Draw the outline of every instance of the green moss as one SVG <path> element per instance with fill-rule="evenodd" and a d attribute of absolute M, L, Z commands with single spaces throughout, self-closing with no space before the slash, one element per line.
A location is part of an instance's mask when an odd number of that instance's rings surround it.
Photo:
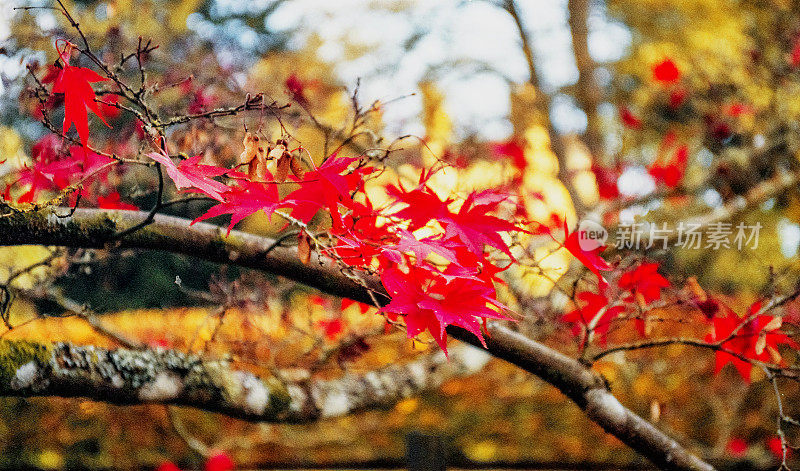
<path fill-rule="evenodd" d="M 209 246 L 213 253 L 221 254 L 227 258 L 232 251 L 240 251 L 243 244 L 242 240 L 234 234 L 228 235 L 221 231 L 220 231 L 209 244 Z"/>
<path fill-rule="evenodd" d="M 276 419 L 285 414 L 288 410 L 291 402 L 291 398 L 284 384 L 279 381 L 275 378 L 270 378 L 264 381 L 270 391 L 270 400 L 268 410 L 264 412 L 266 416 L 271 419 Z"/>
<path fill-rule="evenodd" d="M 52 354 L 51 348 L 43 344 L 22 340 L 2 340 L 0 343 L 0 385 L 8 384 L 15 376 L 18 368 L 27 363 L 33 361 L 40 365 L 46 364 L 50 361 Z"/>

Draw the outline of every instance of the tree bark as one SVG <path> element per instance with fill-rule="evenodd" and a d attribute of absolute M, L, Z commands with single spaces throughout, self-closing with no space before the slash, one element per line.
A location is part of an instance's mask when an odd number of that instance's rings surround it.
<path fill-rule="evenodd" d="M 0 396 L 44 396 L 83 397 L 115 404 L 131 404 L 154 403 L 194 407 L 251 421 L 282 423 L 301 423 L 348 414 L 362 410 L 391 405 L 403 399 L 440 386 L 446 379 L 473 374 L 482 369 L 490 357 L 484 351 L 465 345 L 450 350 L 449 361 L 441 351 L 406 364 L 397 364 L 362 374 L 346 374 L 337 379 L 288 382 L 274 376 L 259 377 L 249 372 L 232 368 L 229 363 L 167 349 L 109 350 L 92 346 L 78 346 L 61 342 L 47 345 L 21 340 L 2 340 L 0 344 Z"/>
<path fill-rule="evenodd" d="M 121 247 L 168 251 L 197 257 L 216 262 L 234 264 L 280 275 L 334 295 L 368 303 L 373 302 L 369 291 L 345 275 L 333 265 L 317 258 L 307 265 L 302 264 L 293 249 L 276 246 L 271 239 L 234 230 L 226 239 L 223 228 L 205 223 L 191 225 L 189 220 L 171 216 L 157 215 L 153 223 L 118 240 L 113 240 L 115 234 L 142 222 L 147 216 L 147 212 L 94 209 L 78 209 L 69 217 L 57 217 L 69 211 L 63 208 L 47 208 L 38 211 L 10 213 L 0 218 L 0 245 L 36 244 L 102 248 L 110 244 Z M 543 344 L 527 338 L 494 321 L 488 324 L 487 351 L 492 355 L 507 361 L 539 377 L 554 386 L 583 409 L 590 419 L 662 469 L 675 470 L 713 470 L 712 466 L 698 458 L 644 419 L 623 406 L 610 392 L 602 377 L 578 362 Z M 378 280 L 364 276 L 364 283 L 382 302 L 388 299 Z M 478 341 L 474 336 L 461 329 L 451 327 L 447 330 L 454 338 L 474 344 Z M 1 389 L 0 394 L 12 394 L 13 390 Z M 235 409 L 231 409 L 231 415 L 241 416 Z M 212 403 L 223 408 L 228 406 Z"/>

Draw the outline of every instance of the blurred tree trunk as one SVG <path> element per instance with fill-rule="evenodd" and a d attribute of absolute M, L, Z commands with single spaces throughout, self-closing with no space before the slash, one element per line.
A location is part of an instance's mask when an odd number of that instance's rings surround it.
<path fill-rule="evenodd" d="M 588 23 L 590 11 L 590 0 L 568 0 L 569 24 L 574 58 L 579 74 L 575 95 L 576 101 L 587 117 L 587 126 L 583 139 L 594 159 L 602 157 L 603 153 L 603 142 L 598 113 L 598 106 L 602 99 L 602 92 L 596 81 L 595 74 L 596 65 L 589 52 L 588 37 Z"/>

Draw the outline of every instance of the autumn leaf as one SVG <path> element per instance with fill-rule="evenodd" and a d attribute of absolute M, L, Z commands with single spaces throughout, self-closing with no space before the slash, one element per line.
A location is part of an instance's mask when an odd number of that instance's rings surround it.
<path fill-rule="evenodd" d="M 720 342 L 724 340 L 721 345 L 725 349 L 741 356 L 734 355 L 722 350 L 715 352 L 715 368 L 714 373 L 718 374 L 728 363 L 732 363 L 744 380 L 749 383 L 752 366 L 746 359 L 778 364 L 782 362 L 778 347 L 783 344 L 798 348 L 798 344 L 787 335 L 780 330 L 781 324 L 781 318 L 762 314 L 756 315 L 761 310 L 762 302 L 756 302 L 749 308 L 745 318 L 741 319 L 734 313 L 729 311 L 723 316 L 718 316 L 712 319 L 713 332 L 706 337 L 706 341 Z"/>
<path fill-rule="evenodd" d="M 596 185 L 597 183 L 599 197 L 602 199 L 611 200 L 619 197 L 620 194 L 617 183 L 620 175 L 619 171 L 615 169 L 603 167 L 592 162 L 591 170 L 595 177 Z"/>
<path fill-rule="evenodd" d="M 675 188 L 680 182 L 685 174 L 688 162 L 688 147 L 685 145 L 681 145 L 676 150 L 671 159 L 666 161 L 656 160 L 648 169 L 648 173 L 653 177 L 656 182 L 659 182 L 670 188 Z"/>
<path fill-rule="evenodd" d="M 350 306 L 357 305 L 361 314 L 366 314 L 371 307 L 367 304 L 355 301 L 345 298 L 343 298 L 341 302 L 341 310 L 343 311 L 349 308 Z"/>
<path fill-rule="evenodd" d="M 623 274 L 618 281 L 618 286 L 623 290 L 631 292 L 631 296 L 627 300 L 632 301 L 636 294 L 641 294 L 646 303 L 650 303 L 661 298 L 661 290 L 670 286 L 669 281 L 657 272 L 659 265 L 656 263 L 644 263 L 633 269 Z"/>
<path fill-rule="evenodd" d="M 59 148 L 60 143 L 50 140 L 43 139 L 33 148 L 35 160 L 32 167 L 27 167 L 20 171 L 18 178 L 15 184 L 30 185 L 29 190 L 18 198 L 18 202 L 25 203 L 33 203 L 40 192 L 51 190 L 61 190 L 79 181 L 88 184 L 92 178 L 105 178 L 105 174 L 116 161 L 110 158 L 95 153 L 79 146 L 72 146 L 65 152 Z"/>
<path fill-rule="evenodd" d="M 205 471 L 231 471 L 235 469 L 235 465 L 230 457 L 224 452 L 220 452 L 209 457 L 206 462 L 204 468 Z"/>
<path fill-rule="evenodd" d="M 231 170 L 214 166 L 198 164 L 202 156 L 198 155 L 182 161 L 176 166 L 163 149 L 157 152 L 148 153 L 147 156 L 163 165 L 168 175 L 173 181 L 178 189 L 187 189 L 204 194 L 219 201 L 224 201 L 222 194 L 228 191 L 229 187 L 221 182 L 212 179 L 212 177 L 216 177 L 227 173 Z"/>
<path fill-rule="evenodd" d="M 574 324 L 572 330 L 573 335 L 580 335 L 584 329 L 588 332 L 592 332 L 598 339 L 603 346 L 606 342 L 606 336 L 612 321 L 618 317 L 620 313 L 624 311 L 624 306 L 610 306 L 610 302 L 604 294 L 599 294 L 587 291 L 577 293 L 578 307 L 561 317 L 562 322 Z M 588 339 L 583 339 L 584 342 Z"/>
<path fill-rule="evenodd" d="M 158 466 L 155 471 L 181 471 L 181 469 L 173 463 L 169 461 L 165 461 L 165 462 Z"/>
<path fill-rule="evenodd" d="M 113 209 L 134 210 L 138 210 L 139 208 L 132 204 L 121 201 L 121 197 L 119 193 L 115 191 L 110 193 L 106 196 L 98 196 L 98 207 L 102 209 Z"/>
<path fill-rule="evenodd" d="M 309 263 L 311 256 L 312 249 L 311 244 L 311 239 L 309 235 L 305 230 L 301 230 L 298 234 L 298 240 L 297 251 L 298 257 L 303 264 L 306 265 Z"/>
<path fill-rule="evenodd" d="M 91 88 L 91 83 L 110 80 L 87 68 L 71 66 L 68 61 L 73 46 L 68 44 L 65 51 L 59 54 L 64 64 L 54 81 L 52 93 L 64 93 L 64 104 L 65 108 L 62 133 L 66 134 L 70 127 L 74 124 L 82 145 L 86 145 L 88 141 L 88 116 L 87 109 L 91 110 L 97 116 L 109 127 L 96 100 L 95 91 Z"/>
<path fill-rule="evenodd" d="M 335 319 L 327 319 L 318 321 L 316 325 L 318 326 L 323 333 L 326 339 L 332 341 L 336 340 L 341 334 L 344 330 L 344 322 L 340 317 Z"/>
<path fill-rule="evenodd" d="M 269 217 L 280 205 L 280 199 L 276 185 L 271 183 L 240 181 L 237 186 L 229 187 L 223 195 L 223 201 L 212 207 L 204 214 L 194 220 L 191 224 L 225 214 L 231 214 L 231 219 L 227 232 L 228 236 L 233 227 L 244 218 L 262 209 Z"/>
<path fill-rule="evenodd" d="M 445 353 L 447 336 L 445 329 L 448 325 L 455 325 L 463 328 L 472 333 L 485 345 L 481 330 L 481 322 L 486 319 L 511 319 L 500 312 L 506 307 L 495 299 L 494 289 L 481 281 L 464 278 L 460 278 L 449 281 L 437 275 L 433 267 L 410 266 L 407 274 L 397 268 L 389 268 L 382 273 L 381 280 L 387 292 L 391 297 L 391 302 L 382 308 L 384 312 L 397 314 L 404 317 L 408 338 L 412 338 L 427 329 Z"/>
<path fill-rule="evenodd" d="M 521 171 L 527 167 L 527 162 L 525 158 L 524 147 L 521 141 L 513 138 L 505 142 L 492 144 L 490 148 L 493 154 L 498 157 L 509 158 L 515 167 Z"/>
<path fill-rule="evenodd" d="M 726 450 L 728 454 L 736 458 L 742 458 L 746 456 L 749 447 L 746 441 L 742 438 L 738 437 L 734 437 L 729 440 L 726 446 Z"/>
<path fill-rule="evenodd" d="M 292 97 L 295 101 L 303 106 L 308 106 L 308 100 L 305 95 L 305 90 L 306 84 L 293 72 L 285 81 L 285 85 L 288 92 Z"/>
<path fill-rule="evenodd" d="M 566 221 L 563 224 L 565 235 L 565 239 L 562 245 L 585 266 L 593 273 L 597 276 L 599 284 L 603 286 L 607 284 L 605 279 L 600 272 L 613 269 L 599 254 L 606 248 L 603 245 L 591 250 L 585 250 L 580 246 L 579 235 L 577 231 L 570 233 Z"/>
<path fill-rule="evenodd" d="M 623 106 L 619 108 L 619 113 L 621 121 L 624 126 L 629 128 L 638 130 L 642 128 L 642 123 L 641 119 L 636 116 L 629 108 Z"/>
<path fill-rule="evenodd" d="M 301 186 L 286 196 L 282 202 L 282 207 L 290 208 L 291 216 L 300 221 L 307 224 L 323 208 L 327 209 L 331 216 L 334 225 L 338 227 L 342 219 L 339 208 L 340 204 L 351 207 L 352 201 L 350 193 L 362 185 L 363 176 L 373 170 L 362 168 L 350 173 L 345 173 L 349 166 L 358 159 L 354 158 L 345 158 L 332 155 L 324 163 L 314 170 L 306 172 L 302 179 L 291 174 L 290 179 Z"/>
<path fill-rule="evenodd" d="M 442 200 L 422 181 L 419 186 L 411 190 L 407 190 L 401 185 L 396 186 L 392 185 L 386 186 L 387 194 L 394 199 L 394 204 L 405 204 L 405 207 L 391 214 L 393 217 L 408 221 L 408 229 L 412 231 L 424 227 L 430 220 L 439 220 L 443 217 L 449 214 L 448 204 L 452 202 L 450 199 Z"/>

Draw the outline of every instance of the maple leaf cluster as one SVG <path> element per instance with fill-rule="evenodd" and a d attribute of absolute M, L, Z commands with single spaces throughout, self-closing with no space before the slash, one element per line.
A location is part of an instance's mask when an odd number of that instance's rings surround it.
<path fill-rule="evenodd" d="M 576 309 L 562 316 L 562 321 L 573 324 L 572 331 L 574 335 L 581 336 L 582 344 L 593 338 L 597 338 L 602 345 L 606 345 L 606 338 L 611 324 L 636 305 L 645 306 L 661 299 L 663 289 L 670 286 L 669 281 L 658 273 L 658 263 L 643 263 L 638 266 L 624 273 L 619 277 L 615 286 L 604 283 L 598 284 L 598 294 L 591 291 L 581 291 L 576 294 Z M 638 331 L 644 336 L 646 332 L 645 320 L 640 317 L 632 317 Z M 612 296 L 613 292 L 620 296 Z"/>
<path fill-rule="evenodd" d="M 761 313 L 763 304 L 760 300 L 751 305 L 743 319 L 738 317 L 731 309 L 721 303 L 717 314 L 711 319 L 712 331 L 705 339 L 711 342 L 719 342 L 721 347 L 715 354 L 715 374 L 717 374 L 729 363 L 733 365 L 745 381 L 749 383 L 753 364 L 749 360 L 754 360 L 765 363 L 784 364 L 778 348 L 782 344 L 797 349 L 800 345 L 779 329 L 782 327 L 782 318 Z"/>
<path fill-rule="evenodd" d="M 410 338 L 428 330 L 441 347 L 446 350 L 446 326 L 453 325 L 469 330 L 483 341 L 480 325 L 488 319 L 508 319 L 505 306 L 497 300 L 495 288 L 501 269 L 495 264 L 500 257 L 513 261 L 508 239 L 510 233 L 524 231 L 522 226 L 497 215 L 507 206 L 516 211 L 518 205 L 506 204 L 510 196 L 498 191 L 473 192 L 460 199 L 440 199 L 426 184 L 434 172 L 424 170 L 416 187 L 407 190 L 400 184 L 388 186 L 389 203 L 377 208 L 363 192 L 366 178 L 377 170 L 357 157 L 342 157 L 335 153 L 317 165 L 301 147 L 290 149 L 285 139 L 270 144 L 247 132 L 238 167 L 231 169 L 202 163 L 202 155 L 179 160 L 169 154 L 164 138 L 153 139 L 156 150 L 146 154 L 179 190 L 208 197 L 218 202 L 193 223 L 222 215 L 230 215 L 229 231 L 244 218 L 261 210 L 270 217 L 276 212 L 302 228 L 298 240 L 298 252 L 302 261 L 309 262 L 313 244 L 319 253 L 345 265 L 378 275 L 392 299 L 378 301 L 382 312 L 393 321 L 404 320 Z M 113 209 L 137 209 L 113 191 L 102 196 L 86 189 L 92 179 L 103 179 L 117 161 L 88 149 L 88 111 L 92 111 L 107 125 L 101 106 L 118 109 L 99 101 L 91 84 L 108 80 L 91 70 L 69 63 L 75 46 L 65 41 L 59 51 L 59 61 L 50 68 L 42 83 L 52 84 L 51 96 L 62 98 L 64 106 L 63 137 L 74 125 L 81 145 L 67 146 L 59 136 L 46 136 L 33 148 L 33 166 L 22 170 L 14 184 L 28 188 L 17 202 L 34 202 L 41 192 L 74 189 L 90 203 Z M 292 75 L 285 85 L 297 100 L 305 100 L 304 83 Z M 321 246 L 308 227 L 312 224 L 325 226 L 329 223 L 327 232 L 331 242 Z M 525 164 L 520 145 L 508 145 L 504 151 L 513 154 L 520 165 Z M 327 336 L 335 336 L 338 327 L 325 325 Z M 3 195 L 10 200 L 10 185 Z M 239 166 L 246 166 L 247 172 L 238 171 Z"/>
<path fill-rule="evenodd" d="M 511 258 L 511 250 L 501 234 L 524 230 L 520 226 L 493 215 L 509 197 L 493 191 L 472 192 L 462 201 L 458 210 L 453 209 L 454 199 L 442 200 L 426 185 L 431 173 L 423 173 L 417 187 L 410 190 L 394 184 L 386 189 L 392 201 L 377 209 L 362 191 L 365 177 L 375 171 L 356 158 L 332 155 L 316 168 L 288 176 L 287 182 L 297 187 L 281 197 L 278 186 L 282 183 L 275 180 L 280 161 L 272 161 L 253 178 L 227 169 L 206 166 L 199 172 L 196 161 L 181 162 L 198 178 L 190 182 L 179 166 L 169 166 L 167 154 L 150 155 L 164 164 L 178 187 L 202 193 L 221 201 L 194 222 L 225 214 L 231 214 L 230 229 L 243 218 L 261 210 L 271 217 L 276 211 L 306 228 L 321 212 L 330 219 L 330 234 L 335 241 L 327 247 L 319 247 L 322 254 L 352 267 L 376 271 L 391 299 L 381 310 L 393 321 L 404 320 L 409 339 L 427 330 L 446 352 L 447 325 L 459 326 L 473 333 L 482 341 L 481 322 L 487 319 L 507 319 L 505 306 L 497 301 L 495 287 L 500 269 L 493 263 L 492 252 L 499 252 Z M 211 177 L 224 174 L 233 177 L 231 184 L 223 189 L 217 188 Z M 336 326 L 325 325 L 326 332 L 335 335 Z M 420 236 L 429 231 L 437 231 L 434 235 Z"/>
<path fill-rule="evenodd" d="M 17 179 L 6 187 L 3 196 L 6 201 L 11 200 L 10 192 L 13 185 L 22 185 L 29 189 L 16 198 L 18 203 L 33 203 L 43 191 L 60 191 L 81 184 L 80 188 L 72 195 L 73 199 L 79 195 L 91 203 L 95 197 L 100 207 L 107 208 L 138 209 L 131 204 L 121 202 L 119 193 L 111 192 L 104 196 L 88 190 L 94 182 L 102 183 L 107 182 L 108 174 L 117 163 L 116 160 L 98 154 L 78 145 L 65 146 L 58 136 L 50 134 L 40 139 L 32 148 L 33 165 L 24 167 L 17 174 Z"/>
<path fill-rule="evenodd" d="M 797 350 L 800 345 L 782 330 L 783 317 L 766 314 L 763 301 L 754 302 L 742 318 L 721 301 L 705 293 L 692 277 L 688 284 L 692 293 L 688 303 L 698 310 L 709 331 L 705 338 L 708 348 L 715 350 L 715 361 L 714 374 L 718 374 L 727 364 L 732 364 L 746 382 L 750 381 L 753 363 L 785 365 L 779 350 L 782 344 Z M 575 295 L 575 309 L 560 317 L 563 323 L 571 324 L 572 334 L 580 339 L 580 345 L 583 349 L 588 341 L 595 340 L 602 346 L 606 345 L 610 326 L 616 322 L 632 322 L 641 337 L 647 338 L 649 334 L 646 315 L 648 307 L 661 300 L 665 290 L 671 287 L 670 281 L 658 272 L 659 264 L 644 262 L 626 270 L 617 278 L 615 284 L 599 283 L 597 292 L 589 291 L 578 291 Z"/>

